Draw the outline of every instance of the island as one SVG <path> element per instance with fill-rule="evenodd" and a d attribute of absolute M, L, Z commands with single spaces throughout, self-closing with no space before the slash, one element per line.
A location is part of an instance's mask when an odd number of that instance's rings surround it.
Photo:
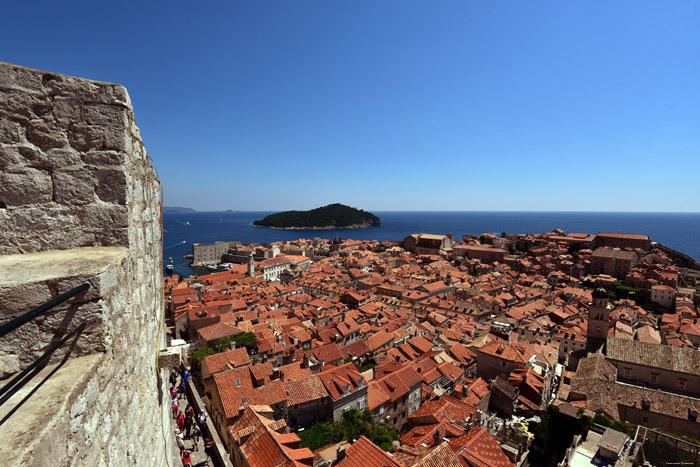
<path fill-rule="evenodd" d="M 254 221 L 252 226 L 261 227 L 267 227 L 275 229 L 304 230 L 355 229 L 381 225 L 379 217 L 371 213 L 341 204 L 336 203 L 307 211 L 287 211 L 268 215 L 264 219 Z"/>
<path fill-rule="evenodd" d="M 164 206 L 162 210 L 164 211 L 162 212 L 196 212 L 196 210 L 191 208 L 183 207 L 176 207 Z"/>

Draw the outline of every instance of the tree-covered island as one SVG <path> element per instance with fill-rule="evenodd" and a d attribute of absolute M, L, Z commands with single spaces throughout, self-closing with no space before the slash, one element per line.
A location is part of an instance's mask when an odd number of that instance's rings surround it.
<path fill-rule="evenodd" d="M 338 203 L 306 211 L 287 211 L 268 215 L 264 219 L 254 221 L 253 226 L 268 227 L 277 229 L 304 230 L 319 230 L 343 228 L 363 228 L 380 225 L 380 218 L 371 213 Z"/>

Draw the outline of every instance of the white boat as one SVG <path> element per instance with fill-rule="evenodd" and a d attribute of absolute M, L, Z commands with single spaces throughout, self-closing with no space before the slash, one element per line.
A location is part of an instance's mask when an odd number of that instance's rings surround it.
<path fill-rule="evenodd" d="M 165 268 L 168 272 L 173 272 L 174 270 L 174 265 L 172 264 L 167 264 Z"/>

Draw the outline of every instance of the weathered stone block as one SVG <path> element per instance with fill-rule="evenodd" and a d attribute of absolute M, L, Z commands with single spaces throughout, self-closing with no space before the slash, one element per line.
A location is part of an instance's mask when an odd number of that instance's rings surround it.
<path fill-rule="evenodd" d="M 96 167 L 105 166 L 118 166 L 124 163 L 125 157 L 125 152 L 112 151 L 92 150 L 81 154 L 82 159 L 85 164 Z"/>
<path fill-rule="evenodd" d="M 84 205 L 93 202 L 95 198 L 95 180 L 91 171 L 87 170 L 72 170 L 68 171 L 57 171 L 54 175 L 54 198 L 58 203 L 70 205 Z"/>
<path fill-rule="evenodd" d="M 170 348 L 162 349 L 159 353 L 158 358 L 159 368 L 176 369 L 180 369 L 182 362 L 182 351 L 180 347 L 168 347 Z"/>
<path fill-rule="evenodd" d="M 16 90 L 0 89 L 0 115 L 12 119 L 22 122 L 35 117 L 37 112 L 42 115 L 48 108 L 48 103 L 45 97 L 34 95 L 28 95 Z"/>
<path fill-rule="evenodd" d="M 97 196 L 103 201 L 121 204 L 125 204 L 127 199 L 127 195 L 126 176 L 122 170 L 113 169 L 115 170 L 99 170 L 96 172 L 97 180 Z"/>
<path fill-rule="evenodd" d="M 127 115 L 128 115 L 127 110 L 122 106 L 98 104 L 87 106 L 86 111 L 86 122 L 90 125 L 95 125 L 120 130 L 125 130 L 128 122 Z"/>
<path fill-rule="evenodd" d="M 52 180 L 48 174 L 42 171 L 26 167 L 22 173 L 4 173 L 0 174 L 0 203 L 6 206 L 17 206 L 49 202 L 52 198 L 53 186 Z"/>
<path fill-rule="evenodd" d="M 23 157 L 20 152 L 19 148 L 15 147 L 5 146 L 0 148 L 0 169 L 6 170 L 6 169 L 22 165 L 25 162 Z"/>
<path fill-rule="evenodd" d="M 54 101 L 52 113 L 55 119 L 64 126 L 68 126 L 70 123 L 83 120 L 83 106 L 80 100 L 73 98 L 63 97 L 57 96 Z"/>
<path fill-rule="evenodd" d="M 3 379 L 7 377 L 20 371 L 20 361 L 18 355 L 4 355 L 0 357 L 0 379 Z"/>
<path fill-rule="evenodd" d="M 16 143 L 20 141 L 20 125 L 14 122 L 4 119 L 0 119 L 0 141 L 7 143 Z"/>
<path fill-rule="evenodd" d="M 63 129 L 53 121 L 41 119 L 36 119 L 26 122 L 25 127 L 27 140 L 41 149 L 60 148 L 67 144 L 68 140 Z"/>

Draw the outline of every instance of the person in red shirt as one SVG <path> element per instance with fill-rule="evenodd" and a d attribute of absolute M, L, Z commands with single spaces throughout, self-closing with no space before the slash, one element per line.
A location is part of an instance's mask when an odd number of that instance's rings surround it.
<path fill-rule="evenodd" d="M 192 462 L 190 454 L 190 451 L 186 450 L 183 453 L 182 457 L 183 467 L 192 467 Z"/>

